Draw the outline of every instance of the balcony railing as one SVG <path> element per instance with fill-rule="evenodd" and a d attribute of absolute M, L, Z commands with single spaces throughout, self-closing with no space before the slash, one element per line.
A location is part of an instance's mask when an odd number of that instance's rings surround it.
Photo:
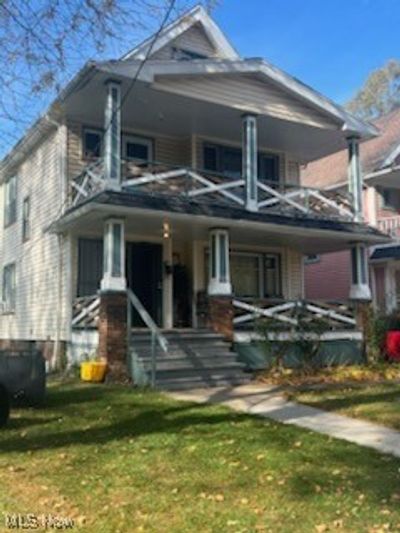
<path fill-rule="evenodd" d="M 379 219 L 377 224 L 380 231 L 389 235 L 393 238 L 400 239 L 400 214 L 395 216 Z"/>
<path fill-rule="evenodd" d="M 169 165 L 156 162 L 137 163 L 132 161 L 122 161 L 121 167 L 122 183 L 122 190 L 129 192 L 139 191 L 150 194 L 178 195 L 201 201 L 246 207 L 245 180 L 240 177 L 233 177 L 187 167 Z M 257 211 L 290 215 L 354 221 L 354 213 L 350 195 L 335 191 L 320 190 L 309 187 L 302 187 L 296 184 L 281 183 L 259 179 L 257 183 L 258 195 Z M 94 194 L 106 188 L 103 160 L 99 159 L 91 164 L 78 176 L 71 181 L 71 205 L 75 206 L 88 199 Z"/>

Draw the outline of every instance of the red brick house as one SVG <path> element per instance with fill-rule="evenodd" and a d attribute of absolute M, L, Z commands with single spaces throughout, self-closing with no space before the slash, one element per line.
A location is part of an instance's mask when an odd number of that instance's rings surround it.
<path fill-rule="evenodd" d="M 381 133 L 378 137 L 366 141 L 360 144 L 360 159 L 364 177 L 363 200 L 364 221 L 390 235 L 393 239 L 391 243 L 370 248 L 369 265 L 370 283 L 375 306 L 384 311 L 390 311 L 397 307 L 400 299 L 400 243 L 398 242 L 400 234 L 400 110 L 399 108 L 373 122 Z M 305 261 L 305 293 L 307 298 L 327 300 L 343 300 L 348 298 L 351 285 L 351 266 L 350 251 L 344 251 L 308 257 Z M 347 152 L 343 150 L 303 166 L 302 181 L 304 185 L 332 190 L 344 191 L 347 187 L 348 159 Z"/>

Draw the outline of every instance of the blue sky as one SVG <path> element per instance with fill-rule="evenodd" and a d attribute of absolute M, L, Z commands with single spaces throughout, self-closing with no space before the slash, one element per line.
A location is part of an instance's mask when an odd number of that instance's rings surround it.
<path fill-rule="evenodd" d="M 212 15 L 243 57 L 262 57 L 308 84 L 339 103 L 344 103 L 360 88 L 370 72 L 384 64 L 388 59 L 395 58 L 400 59 L 400 0 L 220 0 Z M 106 47 L 101 57 L 89 47 L 83 50 L 78 62 L 62 74 L 63 84 L 76 72 L 86 59 L 93 58 L 102 59 L 119 56 L 146 35 L 124 32 L 120 41 Z M 55 95 L 53 91 L 41 95 L 31 94 L 27 86 L 24 104 L 24 117 L 27 124 L 44 111 Z M 26 126 L 0 120 L 0 157 L 5 154 L 23 132 Z M 177 5 L 188 6 L 187 0 L 177 0 Z"/>
<path fill-rule="evenodd" d="M 339 103 L 347 101 L 362 84 L 371 70 L 378 68 L 389 58 L 400 58 L 400 0 L 222 0 L 214 13 L 214 17 L 240 53 L 247 57 L 263 57 Z"/>

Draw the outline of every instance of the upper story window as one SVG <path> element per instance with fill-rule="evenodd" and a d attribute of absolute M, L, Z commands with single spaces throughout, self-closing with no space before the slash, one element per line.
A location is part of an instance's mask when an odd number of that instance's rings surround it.
<path fill-rule="evenodd" d="M 22 212 L 22 238 L 23 242 L 24 242 L 30 239 L 31 234 L 30 217 L 30 196 L 26 196 L 23 201 Z"/>
<path fill-rule="evenodd" d="M 15 263 L 11 263 L 4 266 L 3 270 L 2 285 L 2 296 L 3 312 L 15 312 L 16 292 L 16 268 Z"/>
<path fill-rule="evenodd" d="M 123 135 L 122 140 L 122 157 L 125 159 L 140 162 L 154 161 L 153 152 L 153 140 L 145 137 L 127 135 Z"/>
<path fill-rule="evenodd" d="M 103 149 L 103 135 L 102 130 L 98 129 L 86 128 L 83 131 L 83 157 L 86 159 L 94 159 L 98 158 L 102 155 Z"/>
<path fill-rule="evenodd" d="M 207 56 L 203 54 L 189 50 L 175 47 L 173 48 L 172 49 L 172 58 L 178 60 L 186 60 L 207 59 Z"/>
<path fill-rule="evenodd" d="M 395 210 L 396 211 L 400 210 L 400 192 L 398 189 L 388 188 L 380 188 L 379 192 L 381 197 L 381 205 L 383 209 Z"/>
<path fill-rule="evenodd" d="M 17 179 L 15 175 L 6 182 L 5 187 L 5 195 L 4 218 L 4 226 L 6 227 L 12 224 L 16 221 L 17 217 Z"/>
<path fill-rule="evenodd" d="M 220 173 L 232 178 L 239 178 L 242 174 L 242 150 L 239 148 L 206 143 L 203 148 L 203 162 L 204 170 L 214 172 Z M 280 176 L 279 173 L 279 156 L 274 154 L 259 153 L 258 158 L 258 178 L 270 185 L 274 186 L 279 183 Z"/>

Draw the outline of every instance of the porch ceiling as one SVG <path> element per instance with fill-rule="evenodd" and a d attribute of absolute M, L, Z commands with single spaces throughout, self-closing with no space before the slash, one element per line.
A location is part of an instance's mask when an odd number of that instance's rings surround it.
<path fill-rule="evenodd" d="M 242 123 L 240 118 L 244 110 L 199 100 L 153 88 L 149 83 L 137 80 L 126 98 L 122 111 L 122 129 L 152 134 L 171 135 L 185 137 L 195 134 L 235 144 L 241 142 Z M 258 140 L 259 146 L 273 150 L 288 152 L 295 158 L 305 162 L 319 158 L 346 147 L 345 134 L 339 127 L 322 128 L 272 117 L 259 115 Z M 104 84 L 110 74 L 95 70 L 68 97 L 65 101 L 67 117 L 89 125 L 102 127 L 104 120 L 105 88 Z M 121 77 L 123 96 L 130 87 L 132 80 Z"/>
<path fill-rule="evenodd" d="M 166 220 L 170 223 L 173 238 L 185 240 L 207 240 L 208 230 L 213 227 L 223 227 L 230 229 L 231 241 L 237 244 L 260 246 L 278 246 L 294 248 L 304 254 L 318 254 L 346 249 L 356 242 L 363 242 L 370 245 L 386 243 L 390 241 L 388 237 L 365 225 L 324 220 L 257 213 L 250 213 L 240 208 L 234 208 L 184 200 L 176 197 L 168 199 L 151 195 L 146 195 L 111 192 L 103 192 L 89 201 L 68 212 L 51 227 L 51 231 L 62 232 L 71 231 L 82 235 L 87 234 L 102 235 L 104 220 L 112 215 L 125 217 L 127 234 L 139 236 L 144 240 L 151 238 L 161 238 L 163 225 Z"/>
<path fill-rule="evenodd" d="M 395 166 L 397 167 L 388 168 L 378 171 L 369 175 L 365 176 L 365 182 L 369 185 L 400 189 L 400 166 Z"/>

